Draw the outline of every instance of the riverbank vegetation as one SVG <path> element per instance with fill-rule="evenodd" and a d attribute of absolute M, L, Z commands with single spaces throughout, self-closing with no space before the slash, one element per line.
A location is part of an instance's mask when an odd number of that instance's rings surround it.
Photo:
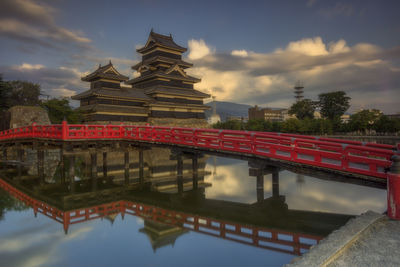
<path fill-rule="evenodd" d="M 213 125 L 213 128 L 220 129 L 259 131 L 274 132 L 295 133 L 317 135 L 345 134 L 362 135 L 394 135 L 400 133 L 400 119 L 394 119 L 382 114 L 382 112 L 374 109 L 370 110 L 362 110 L 352 115 L 347 121 L 342 120 L 342 116 L 347 111 L 350 106 L 350 99 L 343 90 L 329 93 L 320 94 L 318 101 L 313 101 L 309 99 L 305 99 L 298 101 L 291 106 L 288 113 L 294 117 L 281 122 L 258 119 L 245 122 L 241 121 L 235 121 L 219 122 Z M 319 114 L 320 118 L 315 118 L 315 114 Z"/>
<path fill-rule="evenodd" d="M 307 118 L 302 120 L 291 118 L 283 122 L 274 122 L 262 120 L 250 120 L 246 122 L 238 121 L 219 122 L 213 125 L 213 128 L 218 129 L 247 130 L 252 131 L 279 132 L 290 133 L 295 133 L 315 135 L 347 134 L 360 135 L 393 135 L 400 132 L 400 119 L 392 119 L 382 114 L 374 123 L 364 120 L 358 120 L 359 115 L 356 113 L 350 117 L 350 121 L 346 123 L 339 121 L 335 121 L 328 119 L 311 119 Z"/>
<path fill-rule="evenodd" d="M 78 109 L 74 109 L 71 105 L 69 99 L 65 98 L 60 98 L 43 99 L 43 95 L 39 84 L 23 81 L 4 81 L 0 74 L 0 114 L 5 114 L 8 109 L 16 105 L 29 106 L 39 106 L 47 110 L 51 123 L 56 124 L 61 123 L 65 117 L 69 123 L 80 123 L 82 120 L 82 114 Z"/>

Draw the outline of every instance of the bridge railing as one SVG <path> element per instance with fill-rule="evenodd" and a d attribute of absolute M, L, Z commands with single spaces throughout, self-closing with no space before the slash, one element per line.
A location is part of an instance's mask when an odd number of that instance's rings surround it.
<path fill-rule="evenodd" d="M 322 138 L 292 134 L 210 129 L 200 129 L 176 127 L 146 126 L 108 125 L 89 125 L 83 124 L 69 125 L 65 121 L 61 124 L 51 125 L 34 125 L 7 130 L 0 133 L 0 140 L 19 138 L 43 138 L 68 140 L 87 139 L 123 139 L 170 144 L 174 144 L 221 151 L 227 151 L 257 155 L 315 166 L 362 174 L 382 178 L 386 178 L 385 170 L 391 166 L 391 157 L 400 153 L 400 146 L 393 146 L 330 138 Z"/>

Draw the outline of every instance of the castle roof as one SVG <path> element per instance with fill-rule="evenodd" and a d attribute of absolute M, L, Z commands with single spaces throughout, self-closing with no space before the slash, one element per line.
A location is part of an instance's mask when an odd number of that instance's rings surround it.
<path fill-rule="evenodd" d="M 169 36 L 156 33 L 152 31 L 151 31 L 149 35 L 148 39 L 144 47 L 140 48 L 136 50 L 138 53 L 144 53 L 156 47 L 161 47 L 177 51 L 182 53 L 187 51 L 187 48 L 180 46 L 174 42 L 174 41 L 171 34 Z"/>
<path fill-rule="evenodd" d="M 129 79 L 128 77 L 123 75 L 119 73 L 113 65 L 110 60 L 109 64 L 108 64 L 104 66 L 99 65 L 98 69 L 91 73 L 81 78 L 82 81 L 86 81 L 89 82 L 102 78 L 104 78 L 117 81 L 125 81 Z"/>
<path fill-rule="evenodd" d="M 72 95 L 72 99 L 77 100 L 90 96 L 94 95 L 95 96 L 99 96 L 117 98 L 134 99 L 146 101 L 151 101 L 151 98 L 150 98 L 145 94 L 143 89 L 133 88 L 123 88 L 114 90 L 106 89 L 100 88 L 102 89 L 91 89 L 77 95 L 73 96 Z"/>

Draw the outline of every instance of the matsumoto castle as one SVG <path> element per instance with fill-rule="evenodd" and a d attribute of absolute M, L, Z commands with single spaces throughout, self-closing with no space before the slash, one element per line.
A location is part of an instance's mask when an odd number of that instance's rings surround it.
<path fill-rule="evenodd" d="M 134 124 L 141 124 L 148 123 L 156 125 L 197 126 L 206 124 L 204 111 L 209 108 L 202 103 L 204 99 L 211 96 L 193 88 L 194 83 L 199 83 L 200 79 L 188 75 L 184 70 L 194 65 L 182 60 L 182 54 L 188 49 L 175 43 L 171 35 L 162 35 L 151 31 L 145 46 L 135 51 L 142 55 L 142 61 L 131 68 L 141 73 L 138 77 L 131 79 L 119 73 L 111 62 L 104 66 L 99 66 L 97 70 L 82 78 L 82 81 L 90 82 L 90 89 L 71 98 L 75 100 L 80 100 L 80 109 L 84 114 L 84 120 L 88 123 L 100 123 L 104 124 L 126 122 Z M 126 86 L 121 86 L 121 82 L 125 82 Z"/>

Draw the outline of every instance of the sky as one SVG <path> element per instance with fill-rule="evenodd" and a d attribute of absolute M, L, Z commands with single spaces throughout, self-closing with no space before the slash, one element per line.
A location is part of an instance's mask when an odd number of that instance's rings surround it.
<path fill-rule="evenodd" d="M 388 114 L 400 113 L 400 1 L 381 0 L 337 1 L 332 0 L 228 1 L 176 1 L 148 0 L 128 1 L 27 0 L 0 0 L 0 72 L 5 80 L 26 80 L 40 84 L 44 94 L 53 97 L 67 97 L 88 90 L 89 84 L 79 80 L 82 76 L 111 61 L 121 73 L 131 78 L 136 75 L 130 67 L 141 59 L 136 50 L 145 44 L 151 29 L 158 33 L 172 35 L 176 43 L 188 48 L 183 58 L 195 65 L 186 71 L 190 74 L 202 79 L 194 88 L 216 96 L 216 100 L 271 107 L 289 107 L 294 101 L 293 85 L 299 80 L 305 87 L 304 97 L 314 100 L 322 93 L 343 90 L 352 98 L 350 112 L 374 108 L 379 109 Z"/>

